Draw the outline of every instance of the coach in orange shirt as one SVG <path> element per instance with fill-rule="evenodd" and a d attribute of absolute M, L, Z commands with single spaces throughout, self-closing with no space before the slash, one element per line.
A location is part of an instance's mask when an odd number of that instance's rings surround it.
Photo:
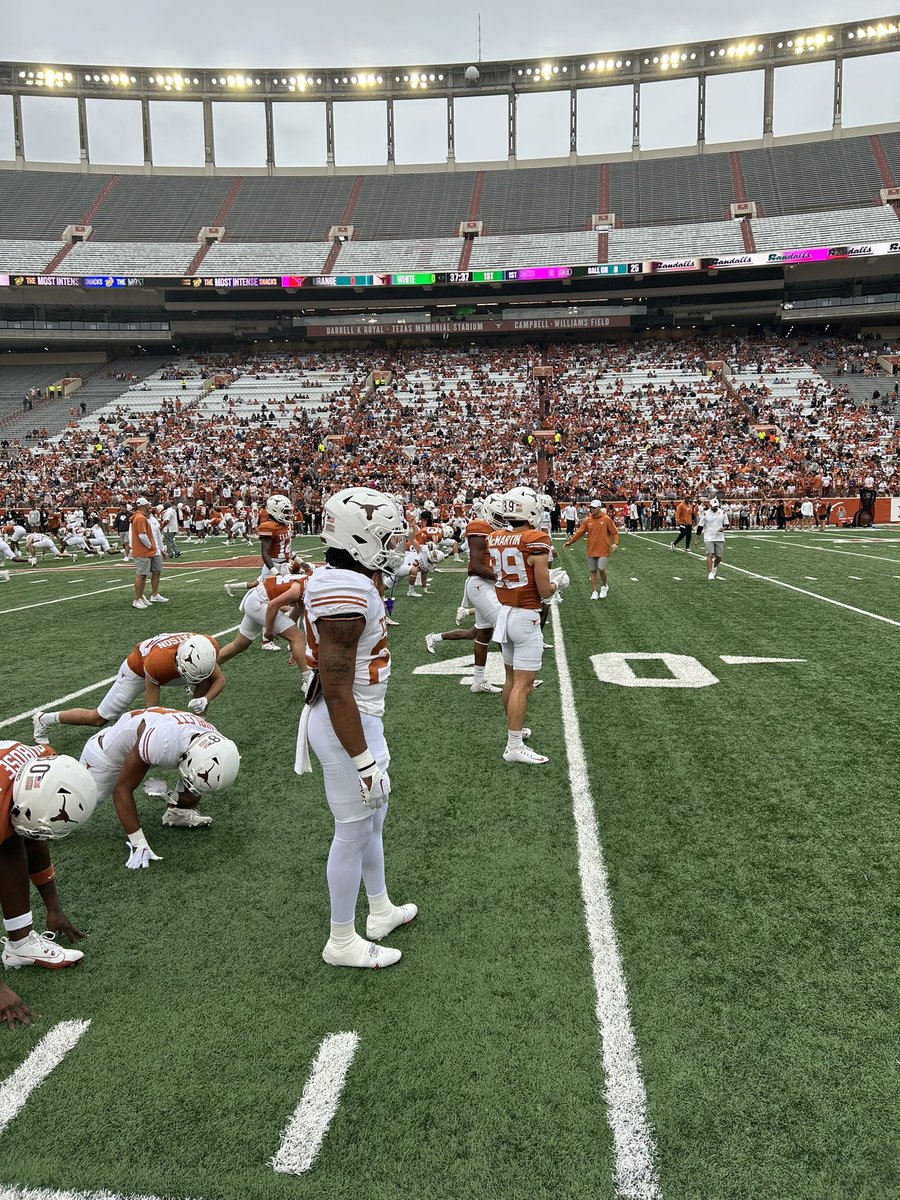
<path fill-rule="evenodd" d="M 610 555 L 618 549 L 618 532 L 614 522 L 604 509 L 600 500 L 592 500 L 589 507 L 589 514 L 581 523 L 578 529 L 563 545 L 566 549 L 586 534 L 587 540 L 587 554 L 592 586 L 591 600 L 604 599 L 608 594 L 607 566 Z M 598 593 L 598 576 L 601 586 Z"/>
<path fill-rule="evenodd" d="M 678 502 L 675 512 L 675 523 L 679 530 L 678 536 L 672 544 L 670 549 L 674 550 L 684 538 L 684 553 L 688 553 L 691 545 L 694 516 L 694 511 L 692 506 L 685 498 Z"/>
<path fill-rule="evenodd" d="M 148 609 L 151 603 L 163 603 L 168 601 L 159 594 L 159 584 L 162 567 L 161 547 L 158 546 L 149 520 L 150 504 L 146 497 L 141 496 L 136 500 L 136 511 L 131 521 L 130 529 L 131 553 L 135 566 L 135 592 L 132 607 L 140 609 Z M 143 596 L 147 576 L 151 577 L 151 597 L 148 599 Z"/>

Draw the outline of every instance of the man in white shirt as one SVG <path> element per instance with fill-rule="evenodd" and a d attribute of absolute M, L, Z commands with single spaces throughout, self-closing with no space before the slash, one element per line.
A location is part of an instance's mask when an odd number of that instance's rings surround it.
<path fill-rule="evenodd" d="M 177 558 L 181 556 L 181 552 L 177 548 L 175 542 L 175 536 L 178 531 L 178 515 L 175 507 L 170 501 L 162 513 L 162 528 L 166 552 L 169 558 Z"/>
<path fill-rule="evenodd" d="M 577 508 L 571 501 L 563 510 L 561 515 L 566 524 L 566 536 L 570 538 L 575 532 L 577 521 Z"/>
<path fill-rule="evenodd" d="M 715 580 L 717 569 L 724 555 L 725 529 L 729 528 L 729 522 L 727 514 L 721 509 L 718 497 L 714 496 L 701 516 L 698 526 L 698 532 L 702 529 L 705 544 L 708 575 L 708 580 Z"/>

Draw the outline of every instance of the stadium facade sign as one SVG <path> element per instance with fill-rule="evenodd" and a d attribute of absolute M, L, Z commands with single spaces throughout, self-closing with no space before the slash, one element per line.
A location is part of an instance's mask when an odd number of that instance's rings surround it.
<path fill-rule="evenodd" d="M 386 323 L 350 324 L 335 322 L 307 326 L 306 333 L 313 338 L 342 337 L 385 337 L 427 334 L 492 334 L 500 332 L 564 331 L 571 329 L 626 328 L 630 326 L 630 317 L 622 315 L 558 318 L 507 319 L 499 320 L 480 319 L 450 322 Z"/>

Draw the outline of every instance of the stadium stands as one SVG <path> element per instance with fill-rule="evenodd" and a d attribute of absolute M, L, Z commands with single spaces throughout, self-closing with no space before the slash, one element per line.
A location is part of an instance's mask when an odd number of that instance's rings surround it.
<path fill-rule="evenodd" d="M 463 243 L 460 238 L 430 238 L 419 241 L 405 240 L 348 242 L 343 245 L 333 268 L 334 272 L 344 274 L 352 272 L 452 270 L 457 268 Z"/>
<path fill-rule="evenodd" d="M 512 236 L 486 236 L 475 239 L 469 264 L 470 268 L 483 268 L 564 264 L 596 263 L 597 255 L 597 234 L 592 232 Z"/>
<path fill-rule="evenodd" d="M 352 176 L 242 177 L 225 218 L 227 242 L 311 242 L 326 238 L 330 226 L 341 223 L 353 193 L 352 219 L 358 240 L 450 238 L 469 215 L 479 176 L 483 182 L 477 215 L 488 235 L 585 231 L 600 206 L 602 167 L 582 163 L 560 167 L 518 167 L 513 170 L 405 173 Z M 741 151 L 733 160 L 727 152 L 610 162 L 606 167 L 606 206 L 625 228 L 724 222 L 737 195 L 732 165 L 743 181 L 744 190 L 763 218 L 876 205 L 884 182 L 869 137 L 851 137 Z M 117 177 L 92 216 L 95 240 L 110 242 L 184 242 L 195 239 L 201 226 L 215 224 L 235 181 L 234 177 L 122 175 Z M 66 224 L 79 223 L 102 194 L 111 177 L 62 172 L 0 171 L 0 239 L 45 239 L 60 236 Z M 900 133 L 879 136 L 886 162 L 900 175 Z"/>
<path fill-rule="evenodd" d="M 13 239 L 0 239 L 0 271 L 11 272 L 43 273 L 47 266 L 63 245 L 62 241 Z"/>
<path fill-rule="evenodd" d="M 838 245 L 845 241 L 852 243 L 895 240 L 900 236 L 900 224 L 890 206 L 836 210 L 820 213 L 760 218 L 751 221 L 755 242 L 758 250 L 821 245 L 824 238 L 828 245 Z"/>
<path fill-rule="evenodd" d="M 75 244 L 56 273 L 77 276 L 95 273 L 106 274 L 117 273 L 140 276 L 147 275 L 179 275 L 186 271 L 197 249 L 196 243 L 153 242 L 120 242 L 108 243 L 92 240 Z"/>
<path fill-rule="evenodd" d="M 734 220 L 687 225 L 656 226 L 636 229 L 616 229 L 609 232 L 609 261 L 621 261 L 633 258 L 647 258 L 656 256 L 677 257 L 687 255 L 741 253 L 744 248 L 739 223 Z"/>
<path fill-rule="evenodd" d="M 212 225 L 231 187 L 233 179 L 216 177 L 153 176 L 121 175 L 93 218 L 94 238 L 98 240 L 121 242 L 140 241 L 177 242 L 195 239 L 202 225 Z"/>
<path fill-rule="evenodd" d="M 213 243 L 195 273 L 202 276 L 218 275 L 241 276 L 280 273 L 321 273 L 331 243 L 319 242 L 225 242 Z"/>
<path fill-rule="evenodd" d="M 245 178 L 228 213 L 226 226 L 228 241 L 313 241 L 326 238 L 330 227 L 341 222 L 354 182 L 352 177 L 300 176 L 292 178 Z M 197 224 L 212 224 L 216 214 L 215 210 L 208 220 Z"/>

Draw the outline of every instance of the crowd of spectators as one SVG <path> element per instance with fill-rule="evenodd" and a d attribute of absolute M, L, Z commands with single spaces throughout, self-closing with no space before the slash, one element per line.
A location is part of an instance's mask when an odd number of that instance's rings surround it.
<path fill-rule="evenodd" d="M 113 511 L 124 498 L 147 492 L 153 502 L 174 497 L 230 509 L 282 491 L 313 511 L 322 493 L 355 483 L 368 484 L 416 500 L 447 501 L 537 479 L 537 447 L 547 457 L 557 496 L 582 501 L 591 496 L 646 504 L 712 493 L 765 505 L 780 498 L 854 495 L 861 478 L 873 477 L 878 494 L 900 494 L 896 386 L 883 376 L 881 403 L 859 406 L 834 368 L 849 370 L 853 350 L 835 341 L 809 343 L 773 336 L 745 339 L 695 335 L 601 342 L 402 349 L 378 354 L 355 349 L 291 354 L 236 351 L 167 363 L 163 377 L 177 385 L 151 409 L 129 404 L 127 391 L 118 405 L 86 425 L 77 423 L 58 438 L 21 450 L 10 459 L 0 485 L 0 511 L 21 507 L 30 496 L 45 495 L 61 506 Z M 209 398 L 181 397 L 179 382 L 218 375 L 223 379 Z M 273 395 L 250 406 L 241 396 L 241 379 L 271 381 Z M 540 383 L 532 371 L 538 365 L 553 367 L 553 380 Z M 340 372 L 342 385 L 321 390 L 328 371 Z M 867 374 L 877 357 L 872 350 L 864 368 Z M 371 387 L 373 372 L 388 382 Z M 551 437 L 533 437 L 543 427 Z"/>

